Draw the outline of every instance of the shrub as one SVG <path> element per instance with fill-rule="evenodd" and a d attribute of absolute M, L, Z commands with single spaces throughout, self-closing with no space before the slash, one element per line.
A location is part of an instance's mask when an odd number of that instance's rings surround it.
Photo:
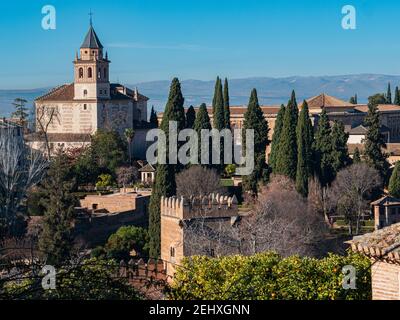
<path fill-rule="evenodd" d="M 185 300 L 245 300 L 249 299 L 254 300 L 337 300 L 346 299 L 350 300 L 371 299 L 370 263 L 368 258 L 357 254 L 350 254 L 346 256 L 340 256 L 331 254 L 327 257 L 320 260 L 313 258 L 302 258 L 295 256 L 284 258 L 273 252 L 268 252 L 247 257 L 243 256 L 232 256 L 217 258 L 211 258 L 199 256 L 184 259 L 182 265 L 178 270 L 169 294 L 170 299 Z M 345 290 L 342 286 L 343 277 L 342 268 L 347 265 L 353 265 L 357 271 L 357 290 Z"/>
<path fill-rule="evenodd" d="M 148 244 L 149 238 L 147 230 L 139 227 L 129 226 L 123 226 L 115 233 L 110 236 L 104 248 L 106 255 L 110 258 L 116 259 L 117 261 L 123 259 L 129 259 L 130 253 L 134 249 L 138 255 L 143 256 L 148 256 Z"/>

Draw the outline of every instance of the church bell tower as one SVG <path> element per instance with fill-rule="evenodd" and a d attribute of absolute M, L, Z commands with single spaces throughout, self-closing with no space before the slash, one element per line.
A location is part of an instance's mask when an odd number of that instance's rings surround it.
<path fill-rule="evenodd" d="M 106 53 L 103 57 L 103 47 L 92 25 L 92 21 L 90 21 L 90 26 L 85 38 L 80 48 L 80 53 L 76 55 L 74 62 L 74 100 L 89 100 L 110 99 L 109 65 L 108 54 Z"/>

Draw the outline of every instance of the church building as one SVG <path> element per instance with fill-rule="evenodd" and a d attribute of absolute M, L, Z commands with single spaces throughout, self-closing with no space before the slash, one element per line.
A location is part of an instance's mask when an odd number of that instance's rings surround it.
<path fill-rule="evenodd" d="M 93 27 L 91 21 L 89 29 L 80 48 L 73 61 L 74 75 L 74 82 L 57 87 L 35 100 L 36 122 L 36 134 L 31 138 L 32 146 L 37 149 L 43 148 L 43 136 L 46 135 L 51 148 L 54 151 L 61 147 L 66 148 L 77 148 L 87 145 L 90 141 L 90 136 L 100 129 L 113 130 L 123 134 L 126 129 L 133 128 L 137 134 L 137 138 L 142 140 L 144 134 L 139 130 L 147 127 L 147 104 L 148 98 L 138 92 L 137 88 L 133 89 L 128 88 L 118 83 L 110 83 L 110 60 Z M 136 144 L 136 148 L 141 147 Z"/>

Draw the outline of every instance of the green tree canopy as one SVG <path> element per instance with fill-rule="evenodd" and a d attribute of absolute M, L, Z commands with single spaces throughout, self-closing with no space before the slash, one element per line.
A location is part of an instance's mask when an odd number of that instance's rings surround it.
<path fill-rule="evenodd" d="M 389 194 L 394 197 L 399 198 L 400 198 L 400 161 L 396 162 L 396 163 L 389 181 L 389 185 L 388 190 L 389 188 Z"/>
<path fill-rule="evenodd" d="M 387 160 L 388 155 L 384 151 L 386 148 L 386 144 L 383 136 L 380 131 L 381 126 L 380 123 L 380 119 L 377 104 L 370 102 L 368 106 L 368 113 L 365 119 L 365 125 L 368 129 L 366 134 L 365 141 L 364 157 L 366 162 L 379 171 L 382 177 L 387 178 L 387 175 L 389 167 Z"/>
<path fill-rule="evenodd" d="M 287 176 L 293 180 L 297 179 L 296 178 L 297 164 L 297 134 L 296 134 L 298 114 L 298 108 L 295 96 L 295 92 L 293 90 L 292 96 L 287 105 L 284 116 L 282 130 L 279 141 L 280 141 L 279 152 L 277 155 L 275 169 L 275 173 L 281 174 Z"/>
<path fill-rule="evenodd" d="M 268 167 L 266 163 L 266 148 L 269 143 L 268 136 L 269 128 L 259 104 L 256 89 L 253 89 L 250 97 L 248 106 L 244 116 L 244 122 L 243 126 L 245 130 L 252 129 L 254 130 L 254 155 L 255 167 L 252 174 L 243 178 L 243 185 L 245 190 L 250 192 L 255 196 L 258 192 L 258 185 L 260 182 L 265 183 L 268 181 Z M 246 143 L 245 138 L 244 140 L 244 146 Z"/>
<path fill-rule="evenodd" d="M 228 82 L 227 78 L 225 78 L 223 90 L 223 96 L 224 108 L 224 112 L 225 128 L 229 129 L 231 128 L 230 123 L 230 108 L 229 93 L 229 89 Z"/>
<path fill-rule="evenodd" d="M 400 105 L 400 92 L 398 87 L 396 85 L 395 93 L 394 102 L 392 102 L 396 105 Z"/>
<path fill-rule="evenodd" d="M 154 108 L 154 106 L 152 106 L 150 115 L 149 122 L 152 128 L 158 128 L 158 123 L 157 114 Z"/>
<path fill-rule="evenodd" d="M 309 114 L 308 104 L 304 100 L 297 127 L 297 136 L 298 158 L 297 164 L 296 183 L 296 188 L 299 193 L 305 197 L 309 196 L 308 195 L 308 185 L 309 179 L 312 175 L 313 169 L 313 154 L 312 149 L 314 137 L 313 134 L 313 130 Z"/>
<path fill-rule="evenodd" d="M 315 170 L 318 176 L 320 183 L 324 187 L 331 183 L 334 178 L 334 170 L 332 164 L 332 149 L 333 147 L 331 137 L 331 128 L 325 107 L 322 111 L 318 124 L 315 136 L 314 148 L 315 158 Z"/>
<path fill-rule="evenodd" d="M 43 193 L 42 204 L 45 209 L 42 226 L 42 231 L 39 237 L 39 247 L 46 257 L 46 263 L 55 266 L 59 266 L 68 261 L 71 257 L 71 250 L 73 245 L 72 226 L 74 215 L 74 208 L 77 204 L 77 199 L 70 193 L 73 187 L 73 183 L 70 178 L 71 171 L 67 156 L 62 153 L 58 153 L 53 159 L 44 182 L 43 183 Z"/>
<path fill-rule="evenodd" d="M 335 120 L 332 130 L 332 165 L 335 175 L 340 170 L 349 164 L 350 164 L 350 159 L 348 151 L 347 143 L 349 135 L 345 130 L 343 123 Z"/>
<path fill-rule="evenodd" d="M 386 104 L 392 104 L 392 99 L 391 86 L 389 82 L 388 85 L 386 97 Z"/>
<path fill-rule="evenodd" d="M 283 124 L 283 119 L 285 114 L 285 110 L 286 110 L 285 106 L 282 104 L 277 115 L 277 118 L 275 123 L 274 132 L 272 138 L 271 151 L 269 157 L 269 164 L 273 172 L 275 172 L 276 164 L 277 157 L 279 153 L 280 142 L 280 138 L 282 130 Z"/>
<path fill-rule="evenodd" d="M 185 127 L 191 129 L 195 128 L 194 127 L 194 123 L 196 118 L 196 113 L 194 107 L 192 105 L 187 109 L 186 114 L 186 123 Z"/>

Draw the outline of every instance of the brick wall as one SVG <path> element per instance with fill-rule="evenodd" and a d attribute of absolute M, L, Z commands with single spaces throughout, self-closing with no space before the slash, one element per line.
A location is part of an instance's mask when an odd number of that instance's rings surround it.
<path fill-rule="evenodd" d="M 384 262 L 376 262 L 372 267 L 372 290 L 373 300 L 400 300 L 400 265 Z"/>

